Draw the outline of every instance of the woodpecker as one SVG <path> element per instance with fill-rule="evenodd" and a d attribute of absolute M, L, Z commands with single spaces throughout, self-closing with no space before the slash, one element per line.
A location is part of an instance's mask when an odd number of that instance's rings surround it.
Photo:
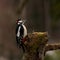
<path fill-rule="evenodd" d="M 23 49 L 23 52 L 25 52 L 24 45 L 25 39 L 24 39 L 27 35 L 27 30 L 26 26 L 25 26 L 23 21 L 20 19 L 18 19 L 16 23 L 17 27 L 16 25 L 16 37 L 17 45 L 18 47 Z"/>

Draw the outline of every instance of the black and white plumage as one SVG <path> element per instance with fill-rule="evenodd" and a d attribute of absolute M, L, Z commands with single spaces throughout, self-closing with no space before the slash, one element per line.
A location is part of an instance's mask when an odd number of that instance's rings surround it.
<path fill-rule="evenodd" d="M 25 25 L 24 25 L 22 21 L 18 21 L 17 33 L 17 37 L 22 36 L 23 36 L 23 39 L 27 34 L 27 30 Z"/>
<path fill-rule="evenodd" d="M 22 39 L 26 37 L 27 35 L 27 31 L 26 27 L 23 22 L 24 21 L 21 20 L 17 21 L 16 32 L 16 36 L 17 46 L 20 47 L 20 45 L 23 49 L 24 51 L 24 46 L 22 45 L 24 45 L 22 41 Z"/>

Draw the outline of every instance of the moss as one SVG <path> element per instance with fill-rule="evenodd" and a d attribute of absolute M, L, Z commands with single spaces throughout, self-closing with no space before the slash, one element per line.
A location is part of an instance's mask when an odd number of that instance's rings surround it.
<path fill-rule="evenodd" d="M 25 41 L 25 46 L 26 46 L 26 52 L 28 54 L 28 56 L 30 56 L 31 58 L 30 58 L 32 60 L 34 59 L 35 60 L 35 58 L 37 58 L 37 56 L 39 53 L 42 53 L 43 54 L 43 51 L 44 51 L 43 49 L 44 49 L 45 46 L 48 40 L 48 37 L 47 37 L 47 32 L 33 32 L 34 33 L 28 34 L 28 37 L 27 40 Z M 39 49 L 41 49 L 39 50 Z M 40 58 L 38 57 L 38 58 Z M 28 41 L 29 40 L 29 41 Z M 40 52 L 39 51 L 40 51 Z M 27 58 L 27 57 L 26 57 Z M 41 57 L 42 58 L 42 57 Z M 29 59 L 28 60 L 29 60 Z"/>

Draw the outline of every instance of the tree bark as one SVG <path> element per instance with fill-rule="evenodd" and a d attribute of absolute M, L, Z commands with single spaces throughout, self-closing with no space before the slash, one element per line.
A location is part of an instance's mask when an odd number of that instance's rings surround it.
<path fill-rule="evenodd" d="M 47 51 L 50 51 L 53 50 L 51 51 L 56 50 L 60 49 L 60 43 L 55 43 L 57 44 L 46 44 L 45 50 L 45 54 Z"/>

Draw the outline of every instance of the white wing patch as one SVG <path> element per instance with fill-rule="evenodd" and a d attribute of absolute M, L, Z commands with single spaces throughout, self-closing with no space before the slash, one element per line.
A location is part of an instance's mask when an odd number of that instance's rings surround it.
<path fill-rule="evenodd" d="M 25 25 L 22 24 L 22 25 L 24 29 L 24 33 L 23 37 L 25 37 L 27 34 L 27 30 L 25 26 Z M 21 32 L 20 31 L 21 26 L 19 26 L 17 34 L 17 37 L 19 37 Z"/>
<path fill-rule="evenodd" d="M 21 36 L 20 35 L 20 30 L 21 26 L 19 26 L 17 34 L 17 37 Z"/>

